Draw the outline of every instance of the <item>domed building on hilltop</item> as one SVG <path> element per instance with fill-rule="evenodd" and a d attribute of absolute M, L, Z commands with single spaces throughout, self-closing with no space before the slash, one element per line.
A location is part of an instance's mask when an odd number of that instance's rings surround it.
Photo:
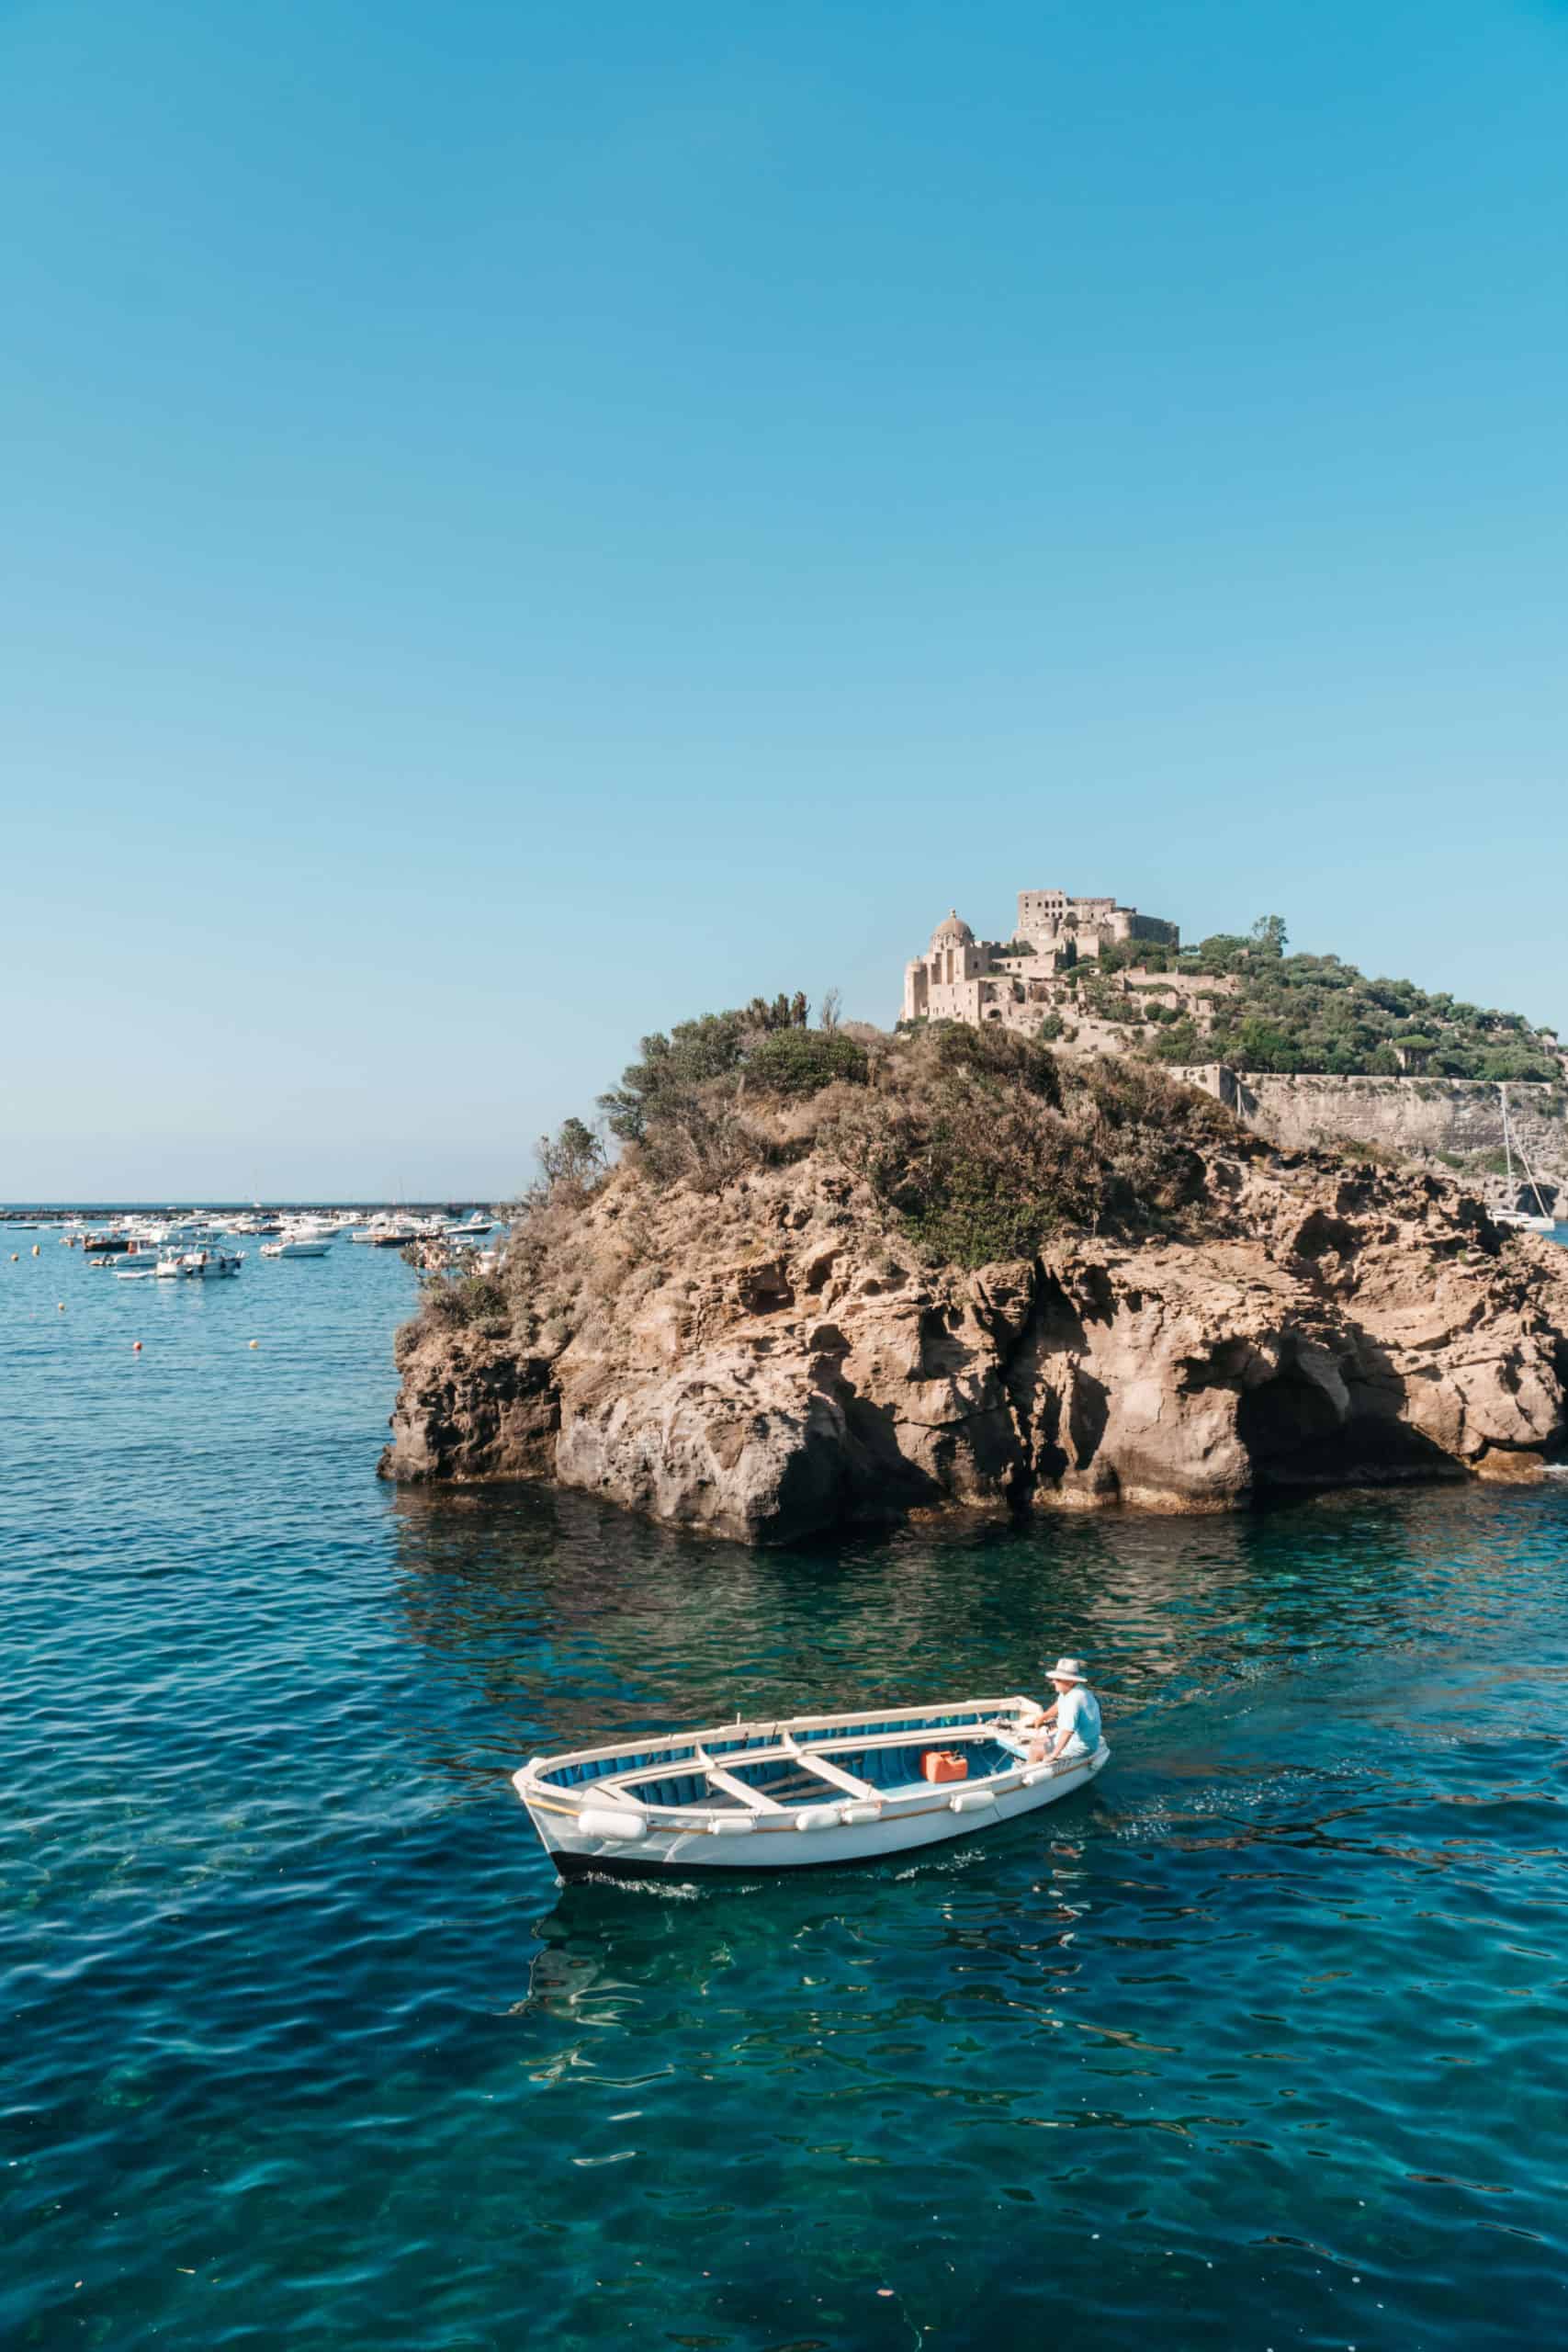
<path fill-rule="evenodd" d="M 980 941 L 953 908 L 934 930 L 926 954 L 907 965 L 902 1019 L 959 1020 L 976 1026 L 994 1022 L 1034 1035 L 1055 993 L 1046 984 L 1085 957 L 1098 957 L 1102 944 L 1137 939 L 1179 947 L 1179 927 L 1162 919 L 1144 916 L 1109 898 L 1074 898 L 1059 890 L 1021 890 L 1011 942 Z"/>

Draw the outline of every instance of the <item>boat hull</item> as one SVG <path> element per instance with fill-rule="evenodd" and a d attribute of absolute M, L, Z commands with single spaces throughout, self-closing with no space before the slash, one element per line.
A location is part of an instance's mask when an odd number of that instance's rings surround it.
<path fill-rule="evenodd" d="M 1066 1760 L 1036 1780 L 998 1792 L 992 1801 L 976 1809 L 963 1805 L 963 1792 L 938 1787 L 885 1800 L 876 1818 L 798 1828 L 793 1818 L 783 1824 L 753 1824 L 747 1832 L 655 1827 L 634 1843 L 586 1835 L 567 1812 L 536 1802 L 519 1786 L 535 1828 L 562 1878 L 602 1875 L 625 1878 L 734 1879 L 789 1871 L 852 1866 L 882 1860 L 976 1835 L 1041 1809 L 1089 1785 L 1110 1758 L 1103 1741 L 1092 1756 Z"/>

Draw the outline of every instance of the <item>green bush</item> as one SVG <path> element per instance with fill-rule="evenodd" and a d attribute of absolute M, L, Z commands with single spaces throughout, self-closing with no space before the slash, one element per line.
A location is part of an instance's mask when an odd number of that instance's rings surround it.
<path fill-rule="evenodd" d="M 1481 1010 L 1445 992 L 1425 993 L 1411 981 L 1384 976 L 1370 978 L 1337 957 L 1285 953 L 1282 924 L 1265 917 L 1251 938 L 1216 933 L 1179 958 L 1184 970 L 1234 977 L 1237 989 L 1217 1007 L 1216 1027 L 1200 1049 L 1205 1057 L 1230 1060 L 1253 1070 L 1393 1075 L 1401 1069 L 1395 1045 L 1430 1053 L 1432 1072 L 1450 1078 L 1550 1081 L 1559 1074 L 1554 1057 L 1518 1013 Z M 1170 1058 L 1194 1058 L 1173 1052 L 1162 1039 L 1159 1049 Z"/>
<path fill-rule="evenodd" d="M 1202 1189 L 1202 1163 L 1193 1145 L 1205 1137 L 1237 1136 L 1233 1120 L 1208 1098 L 1176 1087 L 1150 1065 L 1119 1057 L 1060 1062 L 1041 1045 L 1003 1032 L 946 1024 L 903 1041 L 863 1101 L 839 1110 L 820 1141 L 866 1182 L 925 1254 L 939 1262 L 969 1268 L 1035 1254 L 1058 1229 L 1156 1226 L 1183 1211 Z"/>
<path fill-rule="evenodd" d="M 740 1068 L 752 1024 L 749 1014 L 739 1010 L 700 1017 L 676 1025 L 669 1035 L 658 1032 L 640 1040 L 641 1059 L 625 1069 L 620 1084 L 598 1097 L 611 1132 L 621 1141 L 641 1141 L 650 1121 L 682 1100 L 694 1088 Z"/>
<path fill-rule="evenodd" d="M 748 1080 L 769 1091 L 790 1095 L 811 1095 L 836 1080 L 857 1084 L 865 1084 L 869 1063 L 864 1046 L 841 1032 L 790 1028 L 768 1033 L 749 1051 L 745 1065 Z"/>
<path fill-rule="evenodd" d="M 511 1330 L 511 1304 L 505 1286 L 496 1275 L 468 1272 L 441 1272 L 422 1277 L 417 1314 L 399 1332 L 399 1349 L 403 1352 L 427 1332 L 472 1329 L 479 1336 L 501 1338 Z"/>

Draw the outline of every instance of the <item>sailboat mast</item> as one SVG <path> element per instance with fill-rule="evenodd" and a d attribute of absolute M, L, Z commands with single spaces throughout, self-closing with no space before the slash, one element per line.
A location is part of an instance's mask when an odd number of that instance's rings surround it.
<path fill-rule="evenodd" d="M 1537 1216 L 1542 1218 L 1548 1217 L 1540 1182 L 1529 1159 L 1522 1136 L 1520 1141 L 1520 1158 L 1529 1187 L 1534 1197 Z"/>
<path fill-rule="evenodd" d="M 1506 1084 L 1500 1084 L 1499 1090 L 1502 1112 L 1503 1133 L 1506 1162 L 1506 1176 L 1511 1205 L 1514 1198 L 1515 1183 Z"/>

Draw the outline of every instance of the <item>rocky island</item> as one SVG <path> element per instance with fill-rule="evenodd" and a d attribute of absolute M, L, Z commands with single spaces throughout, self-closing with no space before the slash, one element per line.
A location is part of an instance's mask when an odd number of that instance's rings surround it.
<path fill-rule="evenodd" d="M 535 1479 L 581 1488 L 675 1525 L 761 1543 L 908 1514 L 1133 1507 L 1185 1513 L 1231 1510 L 1275 1490 L 1428 1477 L 1533 1478 L 1568 1441 L 1568 1256 L 1555 1243 L 1501 1230 L 1461 1183 L 1371 1152 L 1276 1148 L 1208 1096 L 1134 1058 L 1064 1056 L 1010 1029 L 927 1024 L 891 1037 L 860 1028 L 807 1028 L 800 998 L 692 1022 L 653 1039 L 603 1105 L 621 1152 L 613 1166 L 590 1129 L 573 1120 L 542 1154 L 546 1176 L 521 1207 L 501 1269 L 432 1276 L 397 1344 L 401 1384 L 382 1474 L 404 1481 Z"/>

